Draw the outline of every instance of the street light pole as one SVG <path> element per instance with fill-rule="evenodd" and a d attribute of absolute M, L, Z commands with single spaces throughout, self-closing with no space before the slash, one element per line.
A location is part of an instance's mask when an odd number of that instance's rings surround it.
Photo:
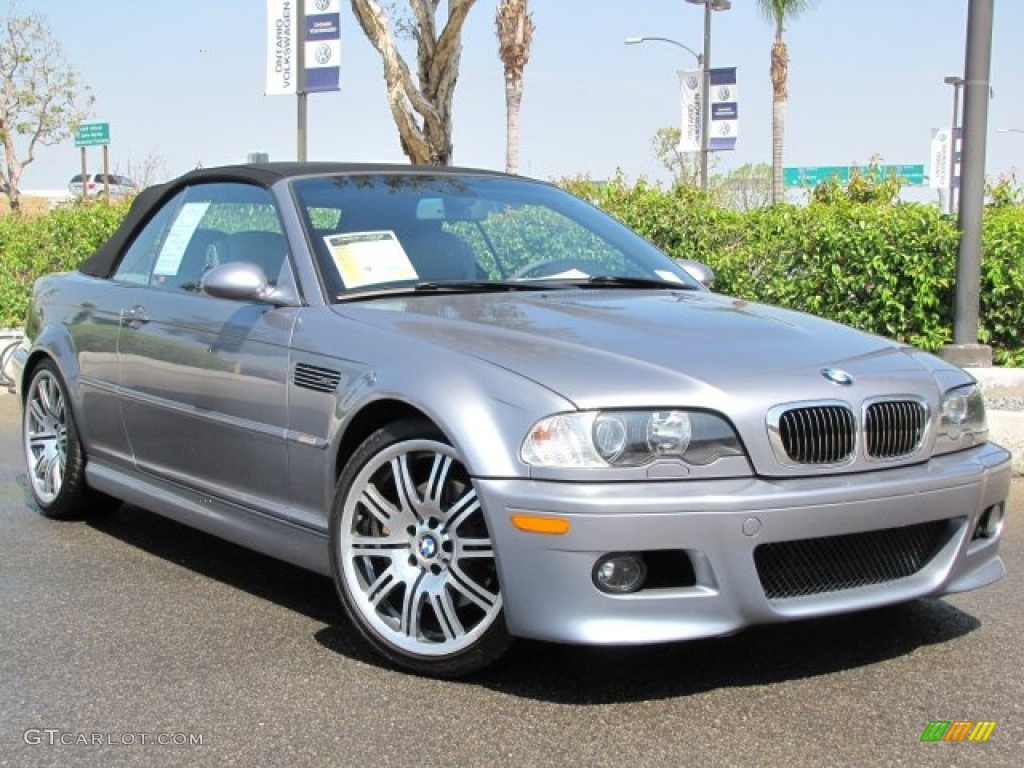
<path fill-rule="evenodd" d="M 686 45 L 673 39 L 663 37 L 649 36 L 641 37 L 629 37 L 625 38 L 624 43 L 628 45 L 639 44 L 647 42 L 662 42 L 670 44 L 680 48 L 686 51 L 695 57 L 699 66 L 702 59 L 701 55 Z"/>
<path fill-rule="evenodd" d="M 630 45 L 639 44 L 647 42 L 663 42 L 680 48 L 686 51 L 690 54 L 695 57 L 698 67 L 703 72 L 703 56 L 688 46 L 673 39 L 663 37 L 651 36 L 645 36 L 643 37 L 629 37 L 624 40 L 625 44 Z M 702 147 L 702 157 L 706 157 L 706 152 Z M 701 172 L 701 179 L 705 178 L 705 174 Z M 702 104 L 705 102 L 702 95 Z M 703 111 L 701 117 L 703 120 Z"/>
<path fill-rule="evenodd" d="M 710 82 L 711 46 L 711 17 L 713 11 L 725 11 L 731 8 L 731 0 L 685 0 L 690 3 L 704 6 L 704 33 L 702 61 L 702 85 L 701 106 L 702 112 L 701 121 L 702 125 L 701 136 L 700 165 L 701 187 L 706 191 L 709 186 L 709 177 L 708 172 L 710 120 L 711 116 L 710 97 L 711 93 Z"/>
<path fill-rule="evenodd" d="M 965 82 L 963 78 L 956 76 L 946 76 L 943 82 L 952 86 L 954 95 L 950 147 L 947 208 L 950 215 L 955 211 L 955 194 L 956 186 L 955 181 L 957 138 L 960 124 L 959 120 L 960 108 L 960 90 Z"/>
<path fill-rule="evenodd" d="M 943 356 L 962 366 L 991 366 L 992 349 L 979 343 L 982 224 L 984 202 L 985 164 L 994 5 L 994 0 L 969 0 L 964 78 L 963 143 L 958 218 L 958 228 L 961 232 L 957 265 L 953 344 L 945 347 Z"/>
<path fill-rule="evenodd" d="M 706 191 L 709 186 L 709 146 L 711 89 L 710 84 L 711 26 L 712 5 L 708 2 L 704 2 L 704 29 L 702 73 L 702 87 L 701 170 L 701 188 Z"/>

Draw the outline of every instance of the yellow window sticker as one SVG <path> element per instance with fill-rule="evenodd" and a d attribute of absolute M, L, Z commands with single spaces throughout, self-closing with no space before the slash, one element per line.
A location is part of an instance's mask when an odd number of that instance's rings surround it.
<path fill-rule="evenodd" d="M 363 232 L 327 235 L 324 239 L 346 287 L 350 289 L 368 285 L 419 279 L 416 271 L 393 231 L 368 231 Z"/>

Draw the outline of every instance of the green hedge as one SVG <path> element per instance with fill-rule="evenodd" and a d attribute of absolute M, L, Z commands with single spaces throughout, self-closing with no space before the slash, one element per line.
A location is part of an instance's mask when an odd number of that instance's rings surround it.
<path fill-rule="evenodd" d="M 718 292 L 805 311 L 930 350 L 952 341 L 953 298 L 959 237 L 954 220 L 931 205 L 859 203 L 841 197 L 800 207 L 784 205 L 744 212 L 722 208 L 698 190 L 684 186 L 666 190 L 643 183 L 629 184 L 621 180 L 596 185 L 583 180 L 570 180 L 563 184 L 626 223 L 674 257 L 703 260 L 716 271 Z M 980 341 L 992 345 L 997 362 L 1007 365 L 1024 365 L 1024 205 L 989 207 L 984 214 Z"/>
<path fill-rule="evenodd" d="M 42 217 L 31 217 L 8 215 L 0 217 L 0 327 L 18 327 L 24 324 L 31 287 L 36 277 L 48 273 L 73 269 L 114 231 L 127 212 L 128 203 L 119 203 L 108 206 L 102 203 L 84 205 L 74 204 L 57 209 Z"/>
<path fill-rule="evenodd" d="M 803 207 L 785 205 L 743 212 L 723 208 L 695 188 L 682 186 L 669 189 L 617 179 L 603 184 L 578 179 L 562 181 L 563 186 L 592 201 L 633 228 L 673 256 L 703 260 L 716 271 L 718 292 L 806 311 L 931 350 L 952 340 L 952 311 L 958 234 L 953 220 L 931 205 L 858 202 L 839 194 Z M 128 209 L 126 204 L 63 207 L 42 218 L 0 217 L 0 327 L 23 324 L 31 282 L 40 274 L 73 268 L 113 231 Z M 980 341 L 992 345 L 998 363 L 1024 366 L 1024 205 L 987 207 L 984 218 Z"/>

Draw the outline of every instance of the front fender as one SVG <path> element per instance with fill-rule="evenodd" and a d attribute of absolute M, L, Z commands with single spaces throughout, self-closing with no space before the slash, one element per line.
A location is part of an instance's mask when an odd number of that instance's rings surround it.
<path fill-rule="evenodd" d="M 464 365 L 449 370 L 420 364 L 414 391 L 410 394 L 408 383 L 401 385 L 408 369 L 407 361 L 399 368 L 389 366 L 376 371 L 376 383 L 367 394 L 366 403 L 386 399 L 400 401 L 421 412 L 444 432 L 458 451 L 469 473 L 475 477 L 529 477 L 529 467 L 519 458 L 519 448 L 529 429 L 543 416 L 575 409 L 571 402 L 539 384 L 512 372 L 483 361 L 467 358 Z"/>
<path fill-rule="evenodd" d="M 34 370 L 38 361 L 48 357 L 56 366 L 71 398 L 73 409 L 77 412 L 81 411 L 80 367 L 76 349 L 65 325 L 61 323 L 41 327 L 35 338 L 31 339 L 26 335 L 12 359 L 13 364 L 16 368 L 15 382 L 19 397 L 23 398 L 29 382 L 28 378 Z"/>

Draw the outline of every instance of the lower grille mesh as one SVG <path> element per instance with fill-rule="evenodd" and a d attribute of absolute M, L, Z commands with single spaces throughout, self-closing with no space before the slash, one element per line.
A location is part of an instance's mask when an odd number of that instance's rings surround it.
<path fill-rule="evenodd" d="M 939 520 L 915 525 L 854 534 L 763 544 L 754 550 L 755 565 L 765 594 L 769 599 L 782 599 L 856 588 L 895 580 L 915 574 L 930 561 L 945 541 L 950 527 L 949 521 Z"/>

